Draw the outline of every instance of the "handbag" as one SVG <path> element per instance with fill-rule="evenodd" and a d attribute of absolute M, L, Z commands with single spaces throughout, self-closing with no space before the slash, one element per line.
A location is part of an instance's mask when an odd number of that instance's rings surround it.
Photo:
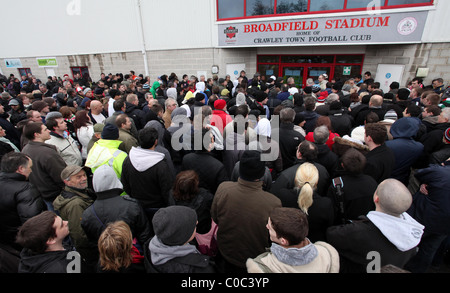
<path fill-rule="evenodd" d="M 205 255 L 212 256 L 216 256 L 218 251 L 217 238 L 217 232 L 218 226 L 211 218 L 211 228 L 209 232 L 204 234 L 202 234 L 196 233 L 195 238 L 197 242 L 197 247 L 200 252 L 201 253 Z"/>

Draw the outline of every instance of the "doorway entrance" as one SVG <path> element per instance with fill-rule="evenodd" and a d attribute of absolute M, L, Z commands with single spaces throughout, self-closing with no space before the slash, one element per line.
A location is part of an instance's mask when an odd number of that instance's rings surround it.
<path fill-rule="evenodd" d="M 271 76 L 282 77 L 286 83 L 288 77 L 293 77 L 298 88 L 302 88 L 306 86 L 307 79 L 311 78 L 314 82 L 318 82 L 318 77 L 322 74 L 328 74 L 329 80 L 344 81 L 361 73 L 363 65 L 364 55 L 289 55 L 258 55 L 257 60 L 257 64 L 258 72 L 268 80 Z"/>

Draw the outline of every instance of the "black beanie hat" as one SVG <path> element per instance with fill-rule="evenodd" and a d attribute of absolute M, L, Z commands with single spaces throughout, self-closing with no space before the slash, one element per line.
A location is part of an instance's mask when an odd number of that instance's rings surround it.
<path fill-rule="evenodd" d="M 103 139 L 116 140 L 119 138 L 119 131 L 118 127 L 113 124 L 109 123 L 105 125 L 101 134 L 101 138 Z"/>
<path fill-rule="evenodd" d="M 207 96 L 203 93 L 199 92 L 195 95 L 195 101 L 201 101 L 205 99 L 206 97 Z"/>
<path fill-rule="evenodd" d="M 239 165 L 239 175 L 243 180 L 250 181 L 254 181 L 263 177 L 265 173 L 265 162 L 261 160 L 261 153 L 255 150 L 246 150 L 242 155 Z"/>
<path fill-rule="evenodd" d="M 196 211 L 191 208 L 184 206 L 171 206 L 164 208 L 160 208 L 155 214 L 152 220 L 153 227 L 155 234 L 162 243 L 169 246 L 177 246 L 184 245 L 191 237 L 197 225 L 197 216 Z"/>

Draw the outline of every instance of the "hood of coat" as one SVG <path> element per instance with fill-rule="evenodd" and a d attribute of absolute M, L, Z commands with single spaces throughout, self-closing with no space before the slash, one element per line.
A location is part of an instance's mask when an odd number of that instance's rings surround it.
<path fill-rule="evenodd" d="M 140 172 L 143 172 L 154 166 L 165 158 L 164 154 L 156 151 L 145 149 L 140 148 L 142 147 L 133 147 L 130 151 L 129 155 L 131 163 L 136 170 Z"/>
<path fill-rule="evenodd" d="M 417 135 L 418 131 L 419 131 L 420 123 L 418 120 L 407 117 L 405 117 L 400 119 L 393 123 L 390 129 L 390 133 L 391 133 L 394 139 L 397 138 L 411 138 Z"/>
<path fill-rule="evenodd" d="M 407 251 L 417 246 L 419 243 L 423 234 L 424 226 L 415 220 L 407 213 L 400 214 L 400 217 L 396 217 L 377 211 L 372 211 L 367 214 L 367 217 L 382 233 L 387 239 L 401 251 Z"/>
<path fill-rule="evenodd" d="M 67 186 L 66 185 L 64 189 L 59 196 L 57 196 L 53 203 L 54 207 L 56 210 L 60 210 L 71 203 L 76 200 L 81 199 L 86 202 L 93 202 L 93 199 L 86 193 L 84 193 L 80 190 L 75 189 Z"/>
<path fill-rule="evenodd" d="M 113 168 L 108 165 L 103 165 L 99 167 L 98 167 L 94 173 L 93 178 L 93 188 L 96 193 L 114 189 L 123 189 L 123 186 L 121 182 L 118 178 Z"/>
<path fill-rule="evenodd" d="M 55 262 L 63 262 L 66 260 L 68 252 L 64 250 L 58 251 L 46 252 L 42 254 L 34 254 L 31 250 L 24 248 L 20 255 L 21 258 L 20 273 L 43 273 L 47 272 L 46 268 L 51 270 L 54 266 Z"/>

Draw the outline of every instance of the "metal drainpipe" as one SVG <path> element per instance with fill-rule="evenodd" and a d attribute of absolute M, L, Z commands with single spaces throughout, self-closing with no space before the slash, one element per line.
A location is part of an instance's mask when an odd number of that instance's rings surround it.
<path fill-rule="evenodd" d="M 139 28 L 141 33 L 142 41 L 142 47 L 143 45 L 142 52 L 144 62 L 145 74 L 146 77 L 149 76 L 149 71 L 148 66 L 147 55 L 146 46 L 145 37 L 142 19 L 141 6 L 141 2 L 140 0 L 136 0 L 137 4 L 138 12 L 138 16 Z"/>

